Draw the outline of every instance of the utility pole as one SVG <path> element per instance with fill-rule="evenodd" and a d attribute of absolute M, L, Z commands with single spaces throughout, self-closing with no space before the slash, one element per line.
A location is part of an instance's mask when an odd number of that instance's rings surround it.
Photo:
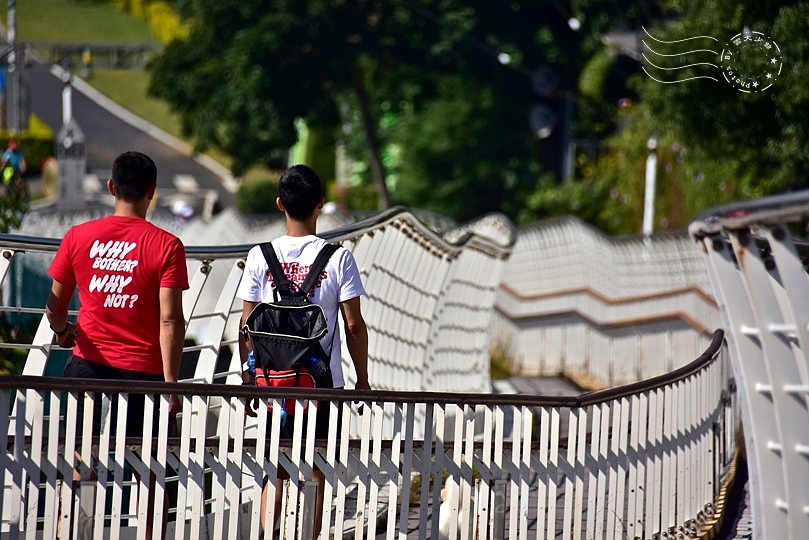
<path fill-rule="evenodd" d="M 646 177 L 645 198 L 642 234 L 647 237 L 652 234 L 653 230 L 656 175 L 657 155 L 657 139 L 653 136 L 648 141 L 647 146 L 648 152 L 646 164 Z"/>
<path fill-rule="evenodd" d="M 20 110 L 20 78 L 16 47 L 16 0 L 8 0 L 7 8 L 7 32 L 9 52 L 8 57 L 6 113 L 7 127 L 12 133 L 18 133 L 21 127 Z"/>

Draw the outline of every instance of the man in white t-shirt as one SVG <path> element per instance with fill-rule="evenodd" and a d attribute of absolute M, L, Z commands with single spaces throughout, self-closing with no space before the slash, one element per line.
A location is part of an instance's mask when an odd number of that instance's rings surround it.
<path fill-rule="evenodd" d="M 360 297 L 365 293 L 354 257 L 349 250 L 341 247 L 331 256 L 309 299 L 322 307 L 328 321 L 328 332 L 321 342 L 325 351 L 331 354 L 331 368 L 334 388 L 343 388 L 345 384 L 342 366 L 340 333 L 337 324 L 339 310 L 343 318 L 347 347 L 357 375 L 356 389 L 370 389 L 367 370 L 368 336 L 366 324 L 361 313 Z M 278 207 L 286 216 L 287 234 L 273 241 L 272 245 L 287 278 L 298 286 L 302 283 L 321 248 L 325 245 L 326 241 L 316 236 L 317 219 L 325 203 L 321 180 L 314 170 L 304 165 L 297 165 L 285 170 L 279 181 L 279 196 L 276 201 Z M 271 273 L 260 247 L 256 246 L 248 253 L 244 274 L 236 295 L 243 300 L 243 322 L 260 302 L 272 302 L 273 288 Z M 319 483 L 315 530 L 319 530 L 322 514 L 323 474 L 315 470 L 315 478 Z M 328 423 L 320 422 L 323 411 L 318 411 L 318 438 L 322 435 L 321 426 L 328 427 Z M 267 492 L 266 487 L 262 499 L 261 517 L 263 526 Z M 243 343 L 240 349 L 243 365 L 246 361 L 247 349 Z M 276 500 L 276 517 L 280 508 L 280 488 Z"/>

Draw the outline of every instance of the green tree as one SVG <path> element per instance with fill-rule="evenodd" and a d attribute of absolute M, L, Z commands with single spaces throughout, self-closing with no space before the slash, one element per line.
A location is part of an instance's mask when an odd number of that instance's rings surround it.
<path fill-rule="evenodd" d="M 646 77 L 640 81 L 639 92 L 643 103 L 660 132 L 668 132 L 693 153 L 685 161 L 691 179 L 710 177 L 708 182 L 692 182 L 693 189 L 703 194 L 693 198 L 712 202 L 716 197 L 704 191 L 724 185 L 733 197 L 750 198 L 809 186 L 809 124 L 806 120 L 806 108 L 809 103 L 809 87 L 805 81 L 809 59 L 809 3 L 805 0 L 792 1 L 728 0 L 670 0 L 667 5 L 677 17 L 676 24 L 653 30 L 655 36 L 669 41 L 702 35 L 713 36 L 720 40 L 714 48 L 735 51 L 742 72 L 764 76 L 763 55 L 730 43 L 732 37 L 743 32 L 744 28 L 763 34 L 779 45 L 783 66 L 774 86 L 762 92 L 742 92 L 727 83 L 718 69 L 707 72 L 699 66 L 683 69 L 679 78 L 710 74 L 718 81 L 704 79 L 675 84 L 660 84 Z M 690 212 L 699 210 L 697 201 L 692 201 Z"/>
<path fill-rule="evenodd" d="M 413 33 L 413 12 L 403 4 L 369 1 L 311 0 L 307 2 L 245 2 L 230 0 L 190 0 L 182 5 L 182 14 L 191 25 L 188 40 L 172 42 L 150 67 L 152 73 L 151 94 L 165 99 L 180 113 L 184 132 L 193 137 L 201 150 L 213 146 L 232 156 L 234 173 L 240 174 L 253 165 L 277 166 L 284 153 L 296 140 L 295 120 L 302 117 L 312 128 L 340 126 L 342 122 L 340 104 L 352 99 L 359 113 L 369 160 L 381 207 L 389 206 L 390 202 L 385 183 L 379 143 L 369 95 L 369 79 L 382 72 L 393 80 L 410 65 L 423 65 L 428 47 L 421 42 L 435 42 L 435 28 Z M 389 95 L 396 102 L 398 95 Z"/>
<path fill-rule="evenodd" d="M 570 11 L 554 1 L 417 0 L 311 0 L 298 2 L 213 0 L 187 0 L 179 4 L 190 33 L 186 40 L 173 42 L 151 66 L 151 94 L 166 99 L 181 116 L 184 132 L 196 141 L 198 149 L 217 148 L 232 156 L 236 175 L 255 165 L 277 166 L 296 139 L 295 120 L 301 117 L 311 128 L 339 130 L 352 125 L 358 140 L 348 144 L 368 166 L 366 174 L 376 187 L 381 207 L 392 201 L 433 208 L 461 219 L 497 209 L 516 217 L 546 169 L 556 169 L 562 141 L 560 128 L 548 140 L 538 141 L 528 125 L 530 106 L 544 99 L 560 111 L 565 99 L 571 99 L 577 71 L 598 42 L 597 33 L 617 19 L 631 20 L 641 12 L 632 0 L 611 0 L 606 15 L 594 0 L 578 0 Z M 540 65 L 552 68 L 561 82 L 551 94 L 541 97 L 532 90 L 531 75 Z M 574 14 L 582 19 L 582 28 L 576 32 L 567 22 Z M 395 189 L 391 197 L 386 181 Z"/>
<path fill-rule="evenodd" d="M 654 230 L 685 228 L 699 211 L 725 202 L 809 187 L 809 129 L 804 112 L 809 96 L 809 89 L 803 80 L 809 58 L 809 1 L 773 2 L 714 0 L 671 0 L 666 3 L 666 22 L 646 27 L 654 38 L 674 43 L 695 36 L 713 36 L 720 40 L 687 41 L 685 46 L 658 43 L 643 34 L 646 41 L 663 54 L 698 48 L 716 49 L 716 56 L 687 56 L 668 59 L 644 51 L 658 66 L 679 68 L 668 77 L 644 64 L 654 75 L 670 81 L 710 75 L 718 80 L 700 79 L 665 85 L 642 73 L 631 79 L 629 96 L 634 97 L 619 108 L 610 104 L 603 84 L 607 76 L 608 55 L 596 54 L 582 72 L 579 84 L 582 97 L 596 108 L 615 107 L 606 113 L 610 124 L 621 128 L 604 139 L 597 165 L 584 160 L 580 165 L 583 179 L 558 186 L 544 181 L 529 198 L 523 212 L 528 217 L 573 213 L 612 233 L 640 233 L 645 187 L 646 143 L 652 135 L 658 139 L 658 163 Z M 726 82 L 719 67 L 685 66 L 702 60 L 720 67 L 719 54 L 743 28 L 766 35 L 781 48 L 783 67 L 776 83 L 765 92 L 742 92 Z M 750 74 L 762 69 L 761 58 L 735 49 L 739 68 Z"/>

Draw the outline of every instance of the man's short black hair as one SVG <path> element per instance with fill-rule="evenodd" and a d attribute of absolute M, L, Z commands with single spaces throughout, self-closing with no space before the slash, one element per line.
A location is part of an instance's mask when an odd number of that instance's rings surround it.
<path fill-rule="evenodd" d="M 287 169 L 282 175 L 279 181 L 279 197 L 288 215 L 295 220 L 302 221 L 310 217 L 323 196 L 323 191 L 321 179 L 314 170 L 304 165 L 296 165 Z"/>
<path fill-rule="evenodd" d="M 134 151 L 128 151 L 118 156 L 115 160 L 112 167 L 112 179 L 116 197 L 128 202 L 136 202 L 146 197 L 149 189 L 157 183 L 157 168 L 152 159 L 142 153 Z"/>

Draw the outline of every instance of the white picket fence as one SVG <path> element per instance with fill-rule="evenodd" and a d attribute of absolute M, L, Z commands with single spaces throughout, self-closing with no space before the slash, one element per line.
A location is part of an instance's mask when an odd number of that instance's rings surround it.
<path fill-rule="evenodd" d="M 753 539 L 807 539 L 809 528 L 809 325 L 809 241 L 807 235 L 809 216 L 809 190 L 711 209 L 692 224 L 689 230 L 703 252 L 722 312 L 734 372 L 739 390 L 750 481 Z"/>
<path fill-rule="evenodd" d="M 0 350 L 23 347 L 29 350 L 22 377 L 0 377 L 0 470 L 5 478 L 0 498 L 3 538 L 146 537 L 146 516 L 153 515 L 153 538 L 161 537 L 164 518 L 171 538 L 259 538 L 259 497 L 266 476 L 271 492 L 280 466 L 293 476 L 283 488 L 282 538 L 315 538 L 313 467 L 326 473 L 324 537 L 384 538 L 437 538 L 443 524 L 452 538 L 563 538 L 650 538 L 693 533 L 709 520 L 736 447 L 734 388 L 724 360 L 721 333 L 715 335 L 703 355 L 677 352 L 678 370 L 632 386 L 563 399 L 525 395 L 499 396 L 489 394 L 489 333 L 495 298 L 516 233 L 504 218 L 492 215 L 440 236 L 402 208 L 327 232 L 326 237 L 353 249 L 368 293 L 362 304 L 370 335 L 369 367 L 372 392 L 318 391 L 334 419 L 341 409 L 344 423 L 332 422 L 328 439 L 281 439 L 278 416 L 268 425 L 266 407 L 259 407 L 257 418 L 244 415 L 244 398 L 282 399 L 276 391 L 240 387 L 239 360 L 231 357 L 237 338 L 240 303 L 235 296 L 249 245 L 187 248 L 191 285 L 183 299 L 188 334 L 197 343 L 186 347 L 188 374 L 181 385 L 92 383 L 42 376 L 55 370 L 49 363 L 61 353 L 43 315 L 44 299 L 24 290 L 29 280 L 43 276 L 59 240 L 0 235 L 0 279 L 3 285 L 3 312 L 9 315 L 31 314 L 39 322 L 31 343 L 0 345 Z M 89 405 L 83 418 L 76 418 L 77 400 L 83 395 L 95 408 L 126 407 L 129 395 L 146 394 L 145 435 L 127 439 L 124 422 L 107 423 L 96 437 L 91 433 Z M 184 396 L 179 436 L 169 436 L 164 406 L 153 438 L 150 408 L 165 402 L 167 391 Z M 169 508 L 138 506 L 151 490 L 159 502 L 168 493 Z M 349 389 L 354 384 L 347 351 L 342 351 Z M 440 510 L 442 486 L 447 488 L 443 516 Z M 267 505 L 267 523 L 273 522 L 273 505 Z M 289 390 L 290 398 L 314 397 Z M 76 467 L 85 480 L 72 481 Z M 156 476 L 151 488 L 147 470 Z M 92 467 L 99 478 L 88 479 Z"/>
<path fill-rule="evenodd" d="M 714 330 L 721 327 L 721 320 L 706 267 L 698 248 L 685 232 L 656 234 L 649 237 L 634 236 L 610 237 L 572 216 L 541 221 L 521 227 L 496 297 L 492 329 L 493 344 L 499 353 L 511 358 L 518 372 L 526 376 L 569 376 L 592 387 L 605 388 L 646 379 L 678 368 L 706 348 Z"/>
<path fill-rule="evenodd" d="M 309 400 L 308 434 L 302 437 L 303 422 L 296 422 L 292 439 L 281 438 L 279 391 L 230 385 L 87 382 L 60 378 L 17 376 L 0 378 L 0 409 L 16 413 L 0 416 L 0 444 L 9 451 L 0 456 L 5 488 L 0 493 L 4 538 L 145 538 L 147 512 L 153 516 L 153 538 L 161 537 L 164 512 L 168 538 L 260 538 L 260 508 L 256 503 L 266 480 L 272 501 L 280 467 L 292 477 L 283 487 L 282 538 L 344 538 L 438 538 L 442 520 L 451 538 L 585 538 L 653 538 L 670 531 L 694 535 L 712 516 L 720 485 L 733 456 L 735 435 L 734 406 L 722 353 L 723 334 L 718 332 L 706 353 L 681 370 L 642 384 L 568 398 L 376 391 L 317 391 L 318 406 L 310 390 L 287 391 L 283 396 L 296 399 L 300 419 L 305 399 Z M 144 434 L 126 438 L 125 410 L 131 395 L 146 394 Z M 260 405 L 254 435 L 245 435 L 245 402 L 255 396 L 274 397 L 272 413 Z M 314 467 L 325 473 L 323 531 L 315 531 L 314 514 L 316 483 L 310 481 Z M 183 396 L 179 436 L 169 436 L 166 391 Z M 328 407 L 332 419 L 342 410 L 343 423 L 331 422 L 328 440 L 314 440 L 315 415 Z M 100 435 L 91 436 L 92 407 L 106 409 L 118 402 L 118 423 L 104 413 Z M 151 513 L 144 503 L 151 488 L 157 502 L 170 492 L 168 509 L 158 504 Z M 76 418 L 77 400 L 86 392 L 85 417 Z M 161 410 L 154 437 L 151 412 L 156 405 Z M 272 503 L 265 511 L 265 524 L 276 520 Z M 439 510 L 442 486 L 447 489 L 446 508 Z M 85 481 L 72 481 L 74 468 L 83 473 Z M 87 480 L 90 468 L 95 467 L 98 480 Z M 149 472 L 155 475 L 155 485 L 149 486 Z"/>

